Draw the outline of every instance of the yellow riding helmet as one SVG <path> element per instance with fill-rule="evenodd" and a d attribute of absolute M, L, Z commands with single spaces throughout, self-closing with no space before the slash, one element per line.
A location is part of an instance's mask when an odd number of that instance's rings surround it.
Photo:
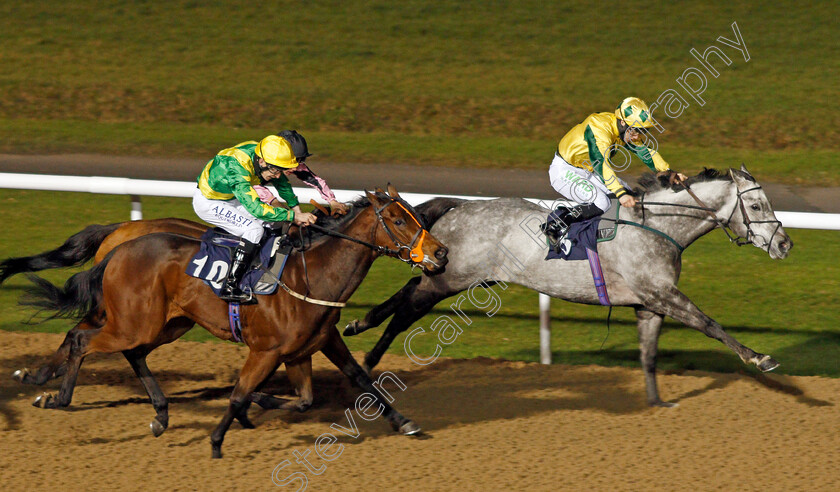
<path fill-rule="evenodd" d="M 637 97 L 626 97 L 615 110 L 616 116 L 628 126 L 636 128 L 651 128 L 653 125 L 650 110 L 646 103 Z"/>
<path fill-rule="evenodd" d="M 269 135 L 260 141 L 255 149 L 256 155 L 262 158 L 267 164 L 283 168 L 294 168 L 298 166 L 297 160 L 292 150 L 290 143 L 285 139 L 276 135 Z"/>

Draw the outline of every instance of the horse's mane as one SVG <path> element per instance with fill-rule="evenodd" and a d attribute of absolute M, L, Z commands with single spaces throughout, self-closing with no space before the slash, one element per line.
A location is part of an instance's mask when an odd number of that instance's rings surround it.
<path fill-rule="evenodd" d="M 358 216 L 362 211 L 371 206 L 371 202 L 363 195 L 355 200 L 346 204 L 349 210 L 347 214 L 337 217 L 326 214 L 319 210 L 312 211 L 317 218 L 316 224 L 324 228 L 331 230 L 338 230 Z M 401 198 L 397 197 L 396 201 L 401 204 L 415 216 L 425 228 L 426 226 L 423 216 L 419 213 L 409 204 Z M 307 240 L 313 242 L 328 235 L 321 231 L 310 230 Z M 382 192 L 377 191 L 373 194 L 378 198 L 385 202 L 393 200 L 394 198 Z"/>
<path fill-rule="evenodd" d="M 634 191 L 644 193 L 651 193 L 663 190 L 670 190 L 674 192 L 678 192 L 686 189 L 680 184 L 671 185 L 667 175 L 659 176 L 653 173 L 645 173 L 639 178 L 638 183 L 639 187 Z M 686 181 L 689 187 L 696 183 L 715 181 L 734 181 L 728 172 L 722 172 L 712 168 L 705 168 L 695 176 L 689 177 Z M 754 181 L 751 176 L 745 175 L 750 179 Z"/>

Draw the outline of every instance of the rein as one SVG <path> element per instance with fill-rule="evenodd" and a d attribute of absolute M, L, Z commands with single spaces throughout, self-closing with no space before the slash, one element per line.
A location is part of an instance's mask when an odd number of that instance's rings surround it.
<path fill-rule="evenodd" d="M 751 229 L 751 224 L 756 223 L 776 223 L 776 229 L 770 237 L 772 238 L 781 226 L 781 222 L 777 220 L 754 221 L 750 219 L 747 213 L 743 202 L 742 195 L 752 191 L 762 190 L 761 186 L 757 185 L 744 191 L 737 191 L 737 206 L 733 208 L 726 222 L 718 218 L 715 213 L 715 209 L 707 206 L 691 189 L 687 183 L 681 183 L 686 191 L 699 206 L 688 205 L 659 202 L 644 202 L 644 194 L 641 201 L 644 223 L 644 205 L 658 205 L 700 210 L 705 211 L 709 216 L 724 232 L 731 243 L 735 243 L 738 247 L 753 243 L 751 239 L 757 235 Z M 743 220 L 747 230 L 747 236 L 745 237 L 736 234 L 731 228 L 730 224 L 735 212 L 736 208 L 740 208 Z M 664 235 L 664 233 L 651 229 L 652 231 Z M 665 236 L 666 237 L 676 244 L 672 238 Z"/>
<path fill-rule="evenodd" d="M 312 223 L 307 226 L 330 236 L 356 243 L 367 247 L 373 250 L 378 254 L 396 258 L 413 266 L 423 261 L 424 257 L 422 250 L 423 241 L 427 233 L 426 229 L 417 219 L 414 214 L 392 197 L 389 202 L 374 211 L 379 223 L 394 243 L 397 249 L 393 249 L 371 243 Z M 410 244 L 406 245 L 399 241 L 385 222 L 381 214 L 383 210 L 393 203 L 397 203 L 415 222 L 419 226 L 419 230 L 415 233 Z M 270 274 L 274 282 L 295 298 L 317 305 L 333 307 L 345 307 L 346 303 L 315 299 L 295 292 L 279 279 Z M 303 264 L 308 295 L 310 291 L 304 248 L 300 249 Z M 403 250 L 408 250 L 409 258 L 403 258 L 400 254 Z M 298 228 L 301 233 L 303 228 Z M 262 270 L 267 273 L 267 269 Z"/>

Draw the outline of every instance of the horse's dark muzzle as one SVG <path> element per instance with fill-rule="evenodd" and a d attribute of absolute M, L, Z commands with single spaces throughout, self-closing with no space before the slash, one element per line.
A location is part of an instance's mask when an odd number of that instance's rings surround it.
<path fill-rule="evenodd" d="M 441 246 L 434 254 L 435 258 L 439 260 L 445 260 L 448 253 L 448 248 Z"/>

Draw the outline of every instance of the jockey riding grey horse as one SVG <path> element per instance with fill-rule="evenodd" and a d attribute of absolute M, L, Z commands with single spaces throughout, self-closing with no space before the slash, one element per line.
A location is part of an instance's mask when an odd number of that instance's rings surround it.
<path fill-rule="evenodd" d="M 634 209 L 620 208 L 620 219 L 642 224 L 649 229 L 622 224 L 614 240 L 597 244 L 611 303 L 617 306 L 629 306 L 635 308 L 648 403 L 653 406 L 673 406 L 660 399 L 655 376 L 655 363 L 659 336 L 664 317 L 668 316 L 722 342 L 739 356 L 743 362 L 755 364 L 761 371 L 769 371 L 779 366 L 776 361 L 743 345 L 725 332 L 721 325 L 700 310 L 676 285 L 680 275 L 682 250 L 720 225 L 730 228 L 739 244 L 751 244 L 766 251 L 772 259 L 786 258 L 792 246 L 762 189 L 744 166 L 724 174 L 709 169 L 688 180 L 690 188 L 709 210 L 703 210 L 681 185 L 671 185 L 652 177 L 643 180 L 645 196 Z M 511 282 L 575 303 L 600 304 L 588 263 L 584 261 L 545 261 L 547 246 L 537 227 L 549 210 L 521 199 L 504 198 L 495 200 L 466 202 L 449 199 L 436 199 L 417 207 L 433 225 L 431 230 L 449 249 L 449 264 L 440 275 L 415 277 L 383 304 L 372 309 L 363 320 L 349 323 L 344 335 L 353 335 L 379 325 L 393 313 L 393 318 L 377 345 L 365 358 L 365 368 L 373 368 L 396 336 L 427 313 L 441 300 L 486 282 Z"/>

